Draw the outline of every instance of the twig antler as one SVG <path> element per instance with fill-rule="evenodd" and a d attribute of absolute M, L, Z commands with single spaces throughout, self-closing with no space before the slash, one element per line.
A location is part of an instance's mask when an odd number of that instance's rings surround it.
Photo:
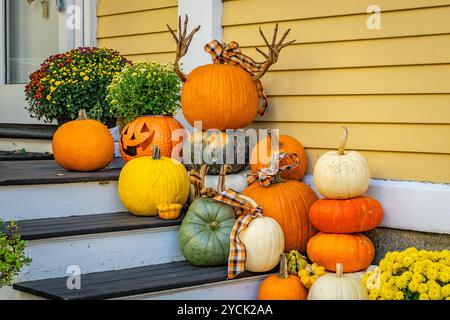
<path fill-rule="evenodd" d="M 288 42 L 284 43 L 283 42 L 289 33 L 291 29 L 286 30 L 279 41 L 277 43 L 276 41 L 278 29 L 278 22 L 274 29 L 274 33 L 271 45 L 269 43 L 262 30 L 260 26 L 259 31 L 265 43 L 269 50 L 269 53 L 267 54 L 258 48 L 255 48 L 258 52 L 266 58 L 266 61 L 262 63 L 262 67 L 261 71 L 257 74 L 253 76 L 254 81 L 258 80 L 264 75 L 271 65 L 276 63 L 278 59 L 279 52 L 285 47 L 292 44 L 297 40 L 292 40 Z"/>
<path fill-rule="evenodd" d="M 179 62 L 182 57 L 186 55 L 187 51 L 195 33 L 199 31 L 200 25 L 195 28 L 188 36 L 186 36 L 187 32 L 188 18 L 187 14 L 185 17 L 184 28 L 182 28 L 182 21 L 181 14 L 178 18 L 178 37 L 168 24 L 167 27 L 172 35 L 177 45 L 176 58 L 174 63 L 175 67 L 175 71 L 182 81 L 185 82 L 186 80 L 186 75 L 181 71 L 179 66 Z"/>

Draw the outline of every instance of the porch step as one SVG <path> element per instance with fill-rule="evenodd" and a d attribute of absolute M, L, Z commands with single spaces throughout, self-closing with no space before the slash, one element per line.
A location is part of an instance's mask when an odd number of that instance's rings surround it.
<path fill-rule="evenodd" d="M 2 203 L 2 218 L 6 220 L 23 220 L 62 217 L 77 215 L 99 214 L 126 211 L 119 199 L 117 192 L 117 180 L 124 162 L 121 158 L 114 158 L 111 164 L 105 169 L 93 172 L 70 172 L 59 167 L 54 160 L 30 161 L 0 161 L 0 203 Z"/>
<path fill-rule="evenodd" d="M 24 281 L 67 276 L 67 267 L 71 265 L 77 266 L 83 274 L 88 273 L 158 264 L 184 260 L 178 246 L 178 229 L 184 214 L 177 220 L 163 220 L 156 217 L 138 217 L 126 212 L 114 213 L 58 218 L 27 220 L 18 222 L 23 239 L 28 240 L 25 251 L 27 256 L 33 260 L 30 266 L 24 267 L 19 278 Z"/>
<path fill-rule="evenodd" d="M 143 299 L 154 296 L 159 293 L 159 298 L 169 295 L 173 295 L 177 290 L 198 290 L 198 286 L 210 284 L 209 289 L 224 287 L 231 285 L 238 285 L 243 282 L 248 284 L 239 290 L 233 289 L 228 295 L 217 293 L 209 298 L 219 299 L 256 299 L 258 285 L 266 275 L 260 274 L 245 273 L 237 280 L 226 280 L 227 272 L 227 266 L 211 267 L 195 267 L 183 261 L 150 266 L 103 272 L 99 272 L 81 275 L 81 289 L 67 289 L 68 277 L 25 282 L 14 284 L 13 288 L 17 290 L 45 298 L 63 300 L 97 299 L 138 298 Z M 206 294 L 202 298 L 208 298 Z"/>
<path fill-rule="evenodd" d="M 51 142 L 53 135 L 57 128 L 57 125 L 10 124 L 0 123 L 0 150 L 5 151 L 14 151 L 21 150 L 25 152 L 38 153 L 52 153 Z M 15 160 L 15 158 L 10 158 L 7 160 Z M 27 158 L 23 159 L 27 161 Z"/>

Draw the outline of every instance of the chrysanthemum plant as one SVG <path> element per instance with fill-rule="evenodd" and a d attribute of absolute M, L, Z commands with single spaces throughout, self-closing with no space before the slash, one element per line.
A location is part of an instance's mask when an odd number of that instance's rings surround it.
<path fill-rule="evenodd" d="M 107 88 L 113 77 L 121 71 L 123 67 L 131 63 L 123 57 L 116 51 L 106 48 L 82 47 L 68 52 L 51 56 L 42 63 L 40 68 L 30 75 L 30 81 L 24 90 L 28 104 L 28 110 L 32 118 L 42 119 L 46 122 L 50 122 L 56 119 L 75 119 L 80 109 L 86 109 L 89 118 L 98 120 L 104 123 L 111 122 L 115 117 L 110 111 L 110 105 L 106 98 L 107 94 Z"/>
<path fill-rule="evenodd" d="M 139 116 L 146 115 L 173 115 L 180 106 L 180 90 L 181 84 L 177 75 L 173 70 L 173 65 L 153 62 L 137 62 L 130 66 L 126 66 L 121 73 L 115 75 L 108 89 L 109 93 L 107 98 L 109 102 L 110 100 L 112 113 L 118 118 L 123 118 L 125 123 L 129 122 Z"/>
<path fill-rule="evenodd" d="M 369 293 L 369 299 L 376 300 L 450 300 L 450 250 L 434 251 L 418 250 L 415 248 L 409 248 L 401 252 L 395 251 L 387 253 L 384 259 L 381 260 L 377 268 L 367 273 L 363 276 L 362 281 Z"/>
<path fill-rule="evenodd" d="M 25 254 L 25 246 L 26 242 L 21 238 L 18 226 L 15 222 L 10 222 L 5 228 L 5 232 L 0 232 L 0 288 L 5 285 L 11 285 L 15 275 L 18 274 L 24 265 L 28 265 L 32 261 Z M 0 219 L 0 228 L 3 223 Z"/>

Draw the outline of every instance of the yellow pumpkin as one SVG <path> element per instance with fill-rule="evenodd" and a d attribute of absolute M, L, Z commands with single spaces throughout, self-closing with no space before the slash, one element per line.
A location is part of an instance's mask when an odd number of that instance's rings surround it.
<path fill-rule="evenodd" d="M 158 215 L 157 205 L 166 203 L 184 205 L 187 200 L 189 192 L 189 183 L 187 171 L 183 165 L 174 159 L 160 156 L 160 150 L 156 145 L 152 145 L 152 157 L 146 156 L 130 160 L 123 168 L 119 176 L 118 187 L 119 197 L 126 208 L 135 215 L 146 216 L 154 216 Z"/>

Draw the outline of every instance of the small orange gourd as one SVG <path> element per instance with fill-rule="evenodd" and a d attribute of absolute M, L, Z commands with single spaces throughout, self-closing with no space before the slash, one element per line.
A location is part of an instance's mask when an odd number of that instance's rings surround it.
<path fill-rule="evenodd" d="M 53 137 L 52 144 L 53 154 L 56 162 L 62 167 L 70 171 L 93 171 L 104 168 L 112 161 L 114 154 L 114 141 L 112 136 L 107 127 L 98 121 L 87 118 L 86 111 L 81 109 L 77 120 L 69 121 L 58 128 Z"/>
<path fill-rule="evenodd" d="M 282 253 L 281 256 L 279 274 L 270 276 L 265 279 L 262 283 L 259 289 L 258 298 L 260 300 L 306 300 L 307 296 L 307 292 L 305 288 L 302 284 L 299 277 L 295 275 L 289 275 L 287 268 L 287 261 L 286 254 Z"/>

